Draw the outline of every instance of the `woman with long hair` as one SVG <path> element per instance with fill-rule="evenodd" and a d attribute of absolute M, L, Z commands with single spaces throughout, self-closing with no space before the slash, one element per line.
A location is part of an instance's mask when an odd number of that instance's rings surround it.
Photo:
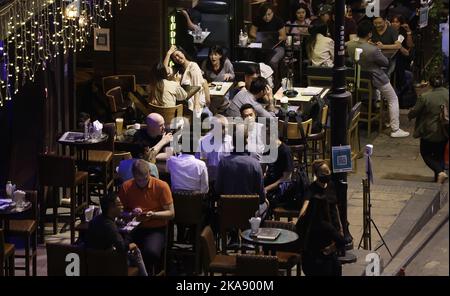
<path fill-rule="evenodd" d="M 148 90 L 150 103 L 161 106 L 166 107 L 174 107 L 177 103 L 177 101 L 182 101 L 186 100 L 187 96 L 186 91 L 182 88 L 180 84 L 174 81 L 169 81 L 167 70 L 163 63 L 159 62 L 153 65 L 151 72 Z"/>
<path fill-rule="evenodd" d="M 291 20 L 287 22 L 287 30 L 288 34 L 294 35 L 294 41 L 300 41 L 301 35 L 306 35 L 308 32 L 308 28 L 311 22 L 310 18 L 311 14 L 309 9 L 307 5 L 302 3 L 296 5 L 292 11 L 292 15 Z M 293 27 L 298 26 L 300 27 Z"/>
<path fill-rule="evenodd" d="M 208 82 L 226 82 L 233 81 L 235 77 L 234 69 L 232 64 L 230 60 L 226 56 L 222 47 L 218 46 L 214 46 L 209 49 L 208 59 L 203 62 L 202 67 L 205 77 Z"/>
<path fill-rule="evenodd" d="M 183 49 L 173 45 L 168 51 L 164 60 L 164 65 L 168 71 L 170 77 L 182 85 L 196 86 L 201 87 L 201 90 L 195 94 L 192 101 L 190 101 L 190 109 L 192 109 L 197 117 L 199 117 L 204 107 L 210 104 L 209 90 L 207 81 L 203 78 L 201 70 L 197 63 L 193 62 L 187 53 Z M 171 61 L 175 65 L 173 69 L 169 65 Z"/>
<path fill-rule="evenodd" d="M 314 20 L 309 29 L 310 36 L 309 41 L 307 47 L 307 53 L 310 60 L 313 66 L 333 67 L 334 63 L 334 42 L 331 38 L 327 37 L 327 31 L 328 29 L 327 24 L 319 20 Z"/>

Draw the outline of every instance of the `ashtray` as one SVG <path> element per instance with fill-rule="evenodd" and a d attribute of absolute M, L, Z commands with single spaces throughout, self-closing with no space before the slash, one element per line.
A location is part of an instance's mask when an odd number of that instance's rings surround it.
<path fill-rule="evenodd" d="M 283 96 L 284 95 L 289 98 L 293 98 L 297 96 L 298 96 L 298 92 L 295 90 L 287 90 L 283 92 Z"/>

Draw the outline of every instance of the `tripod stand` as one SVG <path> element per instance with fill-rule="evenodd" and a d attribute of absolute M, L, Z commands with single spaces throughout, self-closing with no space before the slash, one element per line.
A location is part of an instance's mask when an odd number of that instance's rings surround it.
<path fill-rule="evenodd" d="M 384 245 L 392 258 L 393 256 L 378 228 L 371 216 L 371 209 L 372 205 L 371 205 L 370 182 L 366 177 L 363 181 L 363 232 L 358 248 L 360 250 L 362 242 L 363 244 L 363 249 L 368 250 L 372 250 L 372 238 L 371 225 L 373 225 L 377 232 L 383 243 L 377 248 L 373 251 L 376 251 Z"/>

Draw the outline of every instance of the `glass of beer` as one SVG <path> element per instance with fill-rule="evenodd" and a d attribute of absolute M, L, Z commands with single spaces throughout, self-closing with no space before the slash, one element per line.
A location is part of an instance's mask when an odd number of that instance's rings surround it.
<path fill-rule="evenodd" d="M 122 118 L 117 118 L 116 121 L 116 133 L 118 136 L 122 135 L 123 129 L 123 125 L 124 119 Z"/>

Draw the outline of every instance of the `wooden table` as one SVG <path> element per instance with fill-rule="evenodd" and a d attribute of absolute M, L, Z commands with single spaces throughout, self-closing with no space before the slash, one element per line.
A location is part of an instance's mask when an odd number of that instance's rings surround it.
<path fill-rule="evenodd" d="M 198 39 L 196 38 L 194 33 L 191 31 L 189 31 L 189 34 L 194 37 L 194 44 L 203 44 L 207 38 L 208 38 L 211 33 L 210 31 L 202 31 L 202 34 L 200 39 Z"/>
<path fill-rule="evenodd" d="M 5 230 L 6 234 L 9 230 L 9 221 L 11 217 L 12 216 L 23 213 L 29 211 L 32 207 L 32 203 L 28 201 L 25 201 L 20 207 L 15 203 L 11 203 L 10 204 L 8 199 L 3 199 L 3 197 L 0 197 L 1 204 L 4 205 L 9 203 L 9 204 L 9 205 L 1 209 L 0 210 L 0 222 L 4 221 L 4 225 L 3 226 Z"/>
<path fill-rule="evenodd" d="M 302 95 L 306 90 L 307 92 L 307 88 L 299 88 L 295 87 L 295 92 L 296 90 L 298 94 L 297 96 L 293 98 L 289 98 L 289 103 L 290 105 L 299 106 L 306 104 L 310 102 L 313 96 L 307 95 Z M 280 88 L 274 96 L 274 97 L 276 101 L 280 101 L 284 96 L 283 91 L 284 93 L 283 88 Z M 321 97 L 323 97 L 328 93 L 329 89 L 319 88 L 316 89 L 321 89 L 320 93 Z"/>
<path fill-rule="evenodd" d="M 296 241 L 299 237 L 297 233 L 289 230 L 283 229 L 275 229 L 280 231 L 280 235 L 274 240 L 267 240 L 259 239 L 252 235 L 251 229 L 247 229 L 241 233 L 241 238 L 247 242 L 251 244 L 260 245 L 262 246 L 266 255 L 268 256 L 269 250 L 271 255 L 276 255 L 276 248 Z"/>
<path fill-rule="evenodd" d="M 234 83 L 232 82 L 212 82 L 214 83 L 210 83 L 210 89 L 209 87 L 210 95 L 211 96 L 218 96 L 222 97 L 226 95 L 230 90 L 232 87 Z"/>

